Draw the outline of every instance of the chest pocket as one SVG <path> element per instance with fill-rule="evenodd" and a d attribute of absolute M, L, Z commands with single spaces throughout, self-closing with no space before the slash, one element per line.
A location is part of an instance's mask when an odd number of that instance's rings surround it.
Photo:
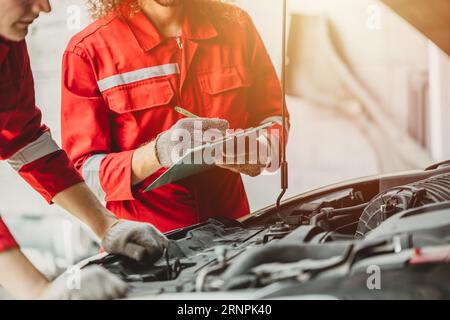
<path fill-rule="evenodd" d="M 155 80 L 130 84 L 111 89 L 105 92 L 104 95 L 111 110 L 120 114 L 137 111 L 168 105 L 174 97 L 175 93 L 168 79 L 163 79 L 161 80 Z"/>
<path fill-rule="evenodd" d="M 199 74 L 199 80 L 202 90 L 206 93 L 211 95 L 215 95 L 224 93 L 242 88 L 247 88 L 251 86 L 250 76 L 246 70 L 242 68 L 232 67 L 226 67 L 217 70 Z"/>
<path fill-rule="evenodd" d="M 227 119 L 232 127 L 245 127 L 248 117 L 248 102 L 249 90 L 251 86 L 251 78 L 249 72 L 244 68 L 233 66 L 231 67 L 226 67 L 211 71 L 199 74 L 198 79 L 202 94 L 203 103 L 205 110 L 204 112 L 211 117 L 218 117 Z"/>

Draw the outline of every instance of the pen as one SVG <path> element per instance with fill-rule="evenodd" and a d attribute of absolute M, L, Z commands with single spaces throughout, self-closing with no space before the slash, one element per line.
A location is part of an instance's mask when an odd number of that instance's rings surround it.
<path fill-rule="evenodd" d="M 200 117 L 196 115 L 178 106 L 177 106 L 173 108 L 175 109 L 174 110 L 179 113 L 189 118 L 198 118 Z"/>

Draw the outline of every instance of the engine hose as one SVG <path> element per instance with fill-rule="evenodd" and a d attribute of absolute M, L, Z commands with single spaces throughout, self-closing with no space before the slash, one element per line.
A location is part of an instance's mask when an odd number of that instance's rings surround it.
<path fill-rule="evenodd" d="M 377 196 L 368 204 L 360 218 L 355 237 L 361 239 L 369 232 L 380 225 L 384 221 L 391 216 L 399 212 L 429 204 L 438 203 L 450 200 L 450 173 L 438 175 L 410 184 L 389 189 L 381 193 Z"/>
<path fill-rule="evenodd" d="M 315 225 L 320 221 L 324 219 L 329 219 L 335 217 L 354 214 L 356 215 L 360 215 L 363 210 L 365 209 L 368 204 L 368 202 L 362 204 L 350 207 L 345 208 L 333 209 L 329 211 L 325 210 L 322 211 L 316 215 L 311 219 L 311 224 Z"/>
<path fill-rule="evenodd" d="M 318 244 L 314 245 L 310 244 L 306 245 L 293 244 L 270 244 L 260 248 L 256 248 L 248 251 L 236 259 L 232 265 L 222 274 L 221 279 L 227 283 L 238 276 L 248 274 L 250 270 L 259 265 L 270 263 L 290 263 L 298 261 L 306 257 L 310 259 L 327 259 L 339 255 L 343 255 L 348 247 L 348 244 L 342 242 L 340 243 L 322 245 Z"/>

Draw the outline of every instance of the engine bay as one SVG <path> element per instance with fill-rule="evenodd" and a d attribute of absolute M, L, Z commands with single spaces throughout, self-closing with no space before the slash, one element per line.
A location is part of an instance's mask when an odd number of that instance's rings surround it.
<path fill-rule="evenodd" d="M 240 221 L 219 217 L 211 219 L 203 223 L 167 233 L 167 237 L 171 240 L 169 247 L 155 264 L 139 263 L 121 256 L 108 255 L 92 259 L 84 265 L 99 264 L 131 284 L 130 298 L 157 297 L 167 295 L 193 293 L 239 293 L 249 299 L 273 298 L 312 295 L 326 295 L 341 299 L 388 298 L 410 299 L 450 298 L 450 211 L 450 166 L 444 165 L 419 172 L 369 178 L 316 190 L 285 201 L 280 208 L 270 207 L 255 213 Z M 370 284 L 368 278 L 377 271 L 382 273 L 382 291 L 376 281 Z"/>

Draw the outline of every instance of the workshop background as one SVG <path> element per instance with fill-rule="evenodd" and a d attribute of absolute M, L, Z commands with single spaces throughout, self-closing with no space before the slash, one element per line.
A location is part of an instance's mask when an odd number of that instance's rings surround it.
<path fill-rule="evenodd" d="M 343 180 L 385 172 L 423 168 L 432 163 L 450 158 L 450 60 L 448 56 L 381 2 L 373 0 L 289 0 L 288 4 L 289 18 L 288 70 L 288 107 L 292 117 L 288 151 L 289 173 L 289 188 L 286 198 L 311 189 Z M 97 248 L 89 231 L 54 205 L 50 207 L 4 163 L 0 163 L 0 211 L 26 253 L 41 270 L 50 275 L 96 252 Z M 90 23 L 83 0 L 59 0 L 52 1 L 53 11 L 50 15 L 42 15 L 32 27 L 27 38 L 36 85 L 37 102 L 43 111 L 45 123 L 51 127 L 55 139 L 60 143 L 60 70 L 62 53 L 71 36 Z M 247 10 L 253 17 L 279 73 L 281 65 L 281 0 L 238 0 L 233 2 Z M 278 174 L 244 179 L 252 210 L 273 204 L 279 193 L 280 183 Z"/>

